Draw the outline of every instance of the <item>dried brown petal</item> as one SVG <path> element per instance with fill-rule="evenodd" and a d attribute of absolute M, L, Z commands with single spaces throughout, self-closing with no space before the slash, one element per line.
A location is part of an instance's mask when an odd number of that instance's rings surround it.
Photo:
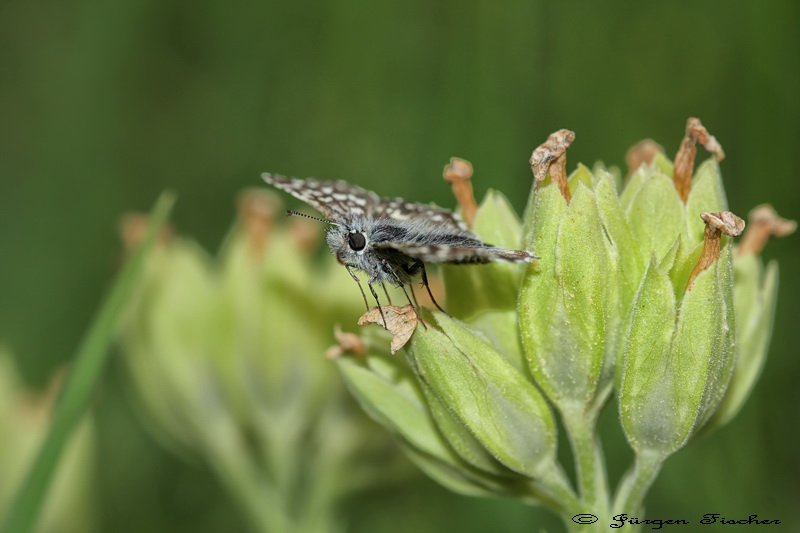
<path fill-rule="evenodd" d="M 119 230 L 125 251 L 130 252 L 143 240 L 147 232 L 149 220 L 146 214 L 132 212 L 123 214 L 119 223 Z M 168 244 L 172 237 L 172 229 L 166 224 L 157 237 L 156 243 L 160 245 L 164 245 Z"/>
<path fill-rule="evenodd" d="M 626 161 L 628 168 L 628 176 L 634 173 L 644 164 L 651 164 L 657 154 L 665 152 L 661 145 L 650 139 L 646 139 L 641 141 L 629 149 L 626 155 Z"/>
<path fill-rule="evenodd" d="M 535 179 L 534 187 L 543 181 L 549 172 L 552 181 L 557 183 L 565 199 L 569 202 L 571 195 L 567 185 L 566 162 L 566 151 L 574 140 L 576 134 L 566 128 L 555 132 L 548 137 L 547 141 L 534 150 L 530 159 L 531 166 Z"/>
<path fill-rule="evenodd" d="M 728 211 L 714 213 L 704 212 L 700 214 L 701 218 L 705 221 L 708 226 L 719 231 L 724 234 L 730 236 L 739 236 L 745 227 L 745 223 L 743 219 Z"/>
<path fill-rule="evenodd" d="M 393 355 L 398 351 L 407 343 L 414 331 L 418 322 L 418 316 L 413 306 L 409 305 L 403 307 L 391 306 L 375 307 L 370 308 L 366 313 L 359 318 L 358 324 L 362 326 L 372 323 L 379 324 L 393 334 L 390 350 Z M 384 325 L 384 316 L 386 321 Z"/>
<path fill-rule="evenodd" d="M 281 202 L 278 196 L 271 192 L 261 189 L 247 189 L 239 194 L 237 201 L 238 212 L 242 229 L 247 237 L 251 251 L 258 256 L 263 251 L 268 237 L 271 231 L 278 213 L 281 208 Z"/>
<path fill-rule="evenodd" d="M 748 229 L 745 233 L 737 250 L 737 255 L 741 255 L 745 253 L 750 253 L 759 254 L 771 236 L 781 237 L 793 233 L 797 227 L 797 222 L 781 218 L 770 205 L 762 205 L 753 209 L 749 215 L 749 220 Z"/>
<path fill-rule="evenodd" d="M 470 162 L 457 158 L 451 158 L 449 165 L 445 167 L 444 174 L 444 179 L 451 183 L 453 193 L 461 208 L 463 219 L 471 229 L 478 207 L 474 197 L 473 187 L 470 180 L 473 173 L 473 168 Z"/>
<path fill-rule="evenodd" d="M 710 135 L 698 118 L 690 117 L 687 121 L 686 132 L 674 162 L 673 177 L 677 191 L 685 204 L 691 188 L 691 183 L 696 155 L 696 143 L 698 142 L 714 155 L 717 161 L 721 161 L 725 156 L 723 149 L 714 136 Z"/>
<path fill-rule="evenodd" d="M 706 223 L 706 228 L 704 234 L 704 244 L 701 256 L 697 264 L 691 273 L 686 288 L 687 292 L 690 288 L 695 278 L 719 259 L 720 253 L 721 236 L 723 233 L 729 236 L 738 236 L 744 229 L 745 223 L 741 218 L 730 212 L 725 212 L 711 213 L 705 212 L 701 213 L 701 217 Z"/>
<path fill-rule="evenodd" d="M 314 220 L 302 217 L 292 217 L 288 223 L 288 230 L 293 242 L 297 243 L 300 248 L 306 252 L 310 252 L 316 249 L 320 242 L 323 234 L 320 230 L 320 223 Z"/>
<path fill-rule="evenodd" d="M 338 344 L 331 347 L 325 352 L 325 356 L 330 359 L 334 359 L 340 357 L 345 354 L 349 354 L 361 356 L 366 352 L 363 340 L 357 334 L 342 331 L 340 325 L 336 324 L 334 327 L 334 335 Z"/>

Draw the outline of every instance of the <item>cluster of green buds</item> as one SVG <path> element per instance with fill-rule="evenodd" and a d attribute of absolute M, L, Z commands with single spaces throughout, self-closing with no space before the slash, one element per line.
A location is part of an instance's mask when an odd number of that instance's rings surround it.
<path fill-rule="evenodd" d="M 568 177 L 565 152 L 576 136 L 568 130 L 558 131 L 532 153 L 531 162 L 535 180 L 527 207 L 521 221 L 501 194 L 490 190 L 480 206 L 463 198 L 472 167 L 457 159 L 444 171 L 474 232 L 486 243 L 534 251 L 542 259 L 526 268 L 511 264 L 443 268 L 448 315 L 436 311 L 426 315 L 431 324 L 416 330 L 406 351 L 407 364 L 376 353 L 360 358 L 342 358 L 337 361 L 348 386 L 369 414 L 393 432 L 420 468 L 451 489 L 470 495 L 507 495 L 546 506 L 563 516 L 569 530 L 606 529 L 615 513 L 641 513 L 645 494 L 666 459 L 700 431 L 712 429 L 732 419 L 752 389 L 768 348 L 777 289 L 777 266 L 772 262 L 764 272 L 757 254 L 769 234 L 788 234 L 794 227 L 764 206 L 753 212 L 750 232 L 736 252 L 731 239 L 744 229 L 744 222 L 729 211 L 718 164 L 723 150 L 697 119 L 689 119 L 685 137 L 673 164 L 651 140 L 629 152 L 630 175 L 623 179 L 620 172 L 597 164 L 592 170 L 581 165 Z M 596 431 L 598 415 L 611 397 L 616 398 L 622 427 L 636 458 L 614 492 L 609 486 L 602 449 Z M 571 481 L 557 459 L 556 416 L 560 417 L 573 452 L 577 478 Z M 697 142 L 714 155 L 694 172 Z M 594 527 L 579 523 L 583 512 L 601 517 Z"/>
<path fill-rule="evenodd" d="M 23 386 L 14 366 L 11 355 L 0 347 L 0 517 L 6 517 L 15 500 L 15 496 L 41 445 L 51 423 L 51 413 L 62 380 L 58 375 L 43 393 L 34 393 Z M 85 533 L 93 530 L 92 482 L 93 426 L 91 419 L 87 418 L 80 423 L 75 433 L 71 436 L 49 489 L 35 531 L 46 533 Z"/>
<path fill-rule="evenodd" d="M 146 422 L 160 440 L 177 452 L 208 464 L 255 531 L 321 533 L 339 530 L 343 519 L 336 511 L 341 497 L 374 481 L 379 468 L 370 468 L 370 461 L 392 449 L 390 440 L 364 417 L 342 386 L 333 364 L 321 365 L 321 355 L 329 347 L 332 324 L 355 321 L 363 307 L 360 297 L 352 292 L 348 274 L 333 262 L 325 262 L 324 268 L 315 268 L 312 256 L 322 235 L 318 223 L 296 216 L 285 223 L 279 200 L 271 192 L 248 191 L 240 197 L 238 219 L 216 258 L 212 258 L 194 242 L 166 233 L 148 255 L 143 279 L 128 312 L 121 334 L 122 348 Z M 123 237 L 130 243 L 140 241 L 145 221 L 139 216 L 128 216 L 123 223 Z M 383 468 L 393 464 L 381 458 Z M 350 351 L 364 350 L 360 344 Z"/>

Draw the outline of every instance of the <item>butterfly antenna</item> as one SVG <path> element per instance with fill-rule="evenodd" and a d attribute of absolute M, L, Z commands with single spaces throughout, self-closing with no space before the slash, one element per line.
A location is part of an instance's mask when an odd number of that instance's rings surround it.
<path fill-rule="evenodd" d="M 339 224 L 323 218 L 317 217 L 296 211 L 292 210 L 287 210 L 286 213 L 287 216 L 298 216 L 314 220 L 328 224 L 338 226 Z"/>

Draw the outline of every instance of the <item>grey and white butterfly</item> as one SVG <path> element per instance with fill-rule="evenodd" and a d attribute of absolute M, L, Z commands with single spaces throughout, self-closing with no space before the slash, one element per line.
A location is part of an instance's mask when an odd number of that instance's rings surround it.
<path fill-rule="evenodd" d="M 261 176 L 268 183 L 289 193 L 322 213 L 332 227 L 327 230 L 327 242 L 332 252 L 357 282 L 368 308 L 367 298 L 353 269 L 362 271 L 368 275 L 367 284 L 380 310 L 381 305 L 373 285 L 387 283 L 401 288 L 411 304 L 404 287 L 419 275 L 435 306 L 443 311 L 431 294 L 424 263 L 467 264 L 478 264 L 496 261 L 527 263 L 539 258 L 527 251 L 506 249 L 486 244 L 471 232 L 454 212 L 439 207 L 409 202 L 399 198 L 380 198 L 374 193 L 343 181 L 326 181 L 292 178 L 266 173 Z"/>

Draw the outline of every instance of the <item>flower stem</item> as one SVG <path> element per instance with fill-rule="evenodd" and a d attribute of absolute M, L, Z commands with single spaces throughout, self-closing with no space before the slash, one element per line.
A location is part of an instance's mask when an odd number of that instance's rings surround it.
<path fill-rule="evenodd" d="M 535 489 L 534 495 L 546 505 L 554 511 L 563 515 L 568 514 L 573 514 L 581 508 L 581 503 L 575 494 L 566 475 L 563 471 L 558 463 L 554 462 L 550 471 L 542 475 L 541 479 L 537 480 L 534 484 Z"/>
<path fill-rule="evenodd" d="M 236 428 L 227 420 L 222 418 L 209 423 L 209 430 L 206 434 L 206 442 L 210 466 L 233 497 L 249 521 L 253 531 L 265 533 L 275 531 L 292 531 L 292 524 L 286 509 L 286 502 L 274 485 L 260 475 L 258 467 L 246 451 L 246 446 L 241 440 Z"/>
<path fill-rule="evenodd" d="M 572 448 L 575 461 L 577 480 L 581 501 L 586 509 L 590 509 L 594 514 L 605 514 L 609 505 L 609 493 L 604 461 L 595 430 L 596 424 L 596 416 L 587 413 L 582 409 L 576 409 L 562 408 L 562 414 L 564 423 Z"/>
<path fill-rule="evenodd" d="M 634 465 L 626 474 L 620 484 L 612 508 L 615 514 L 620 513 L 632 514 L 640 511 L 645 495 L 657 476 L 664 461 L 665 457 L 657 452 L 643 451 L 636 454 Z"/>

